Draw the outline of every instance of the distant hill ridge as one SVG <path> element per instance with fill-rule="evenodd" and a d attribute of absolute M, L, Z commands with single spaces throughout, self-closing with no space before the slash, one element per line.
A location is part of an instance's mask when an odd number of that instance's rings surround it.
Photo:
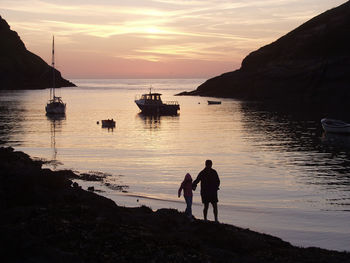
<path fill-rule="evenodd" d="M 53 85 L 52 72 L 52 67 L 47 64 L 43 59 L 27 50 L 24 44 L 16 32 L 11 30 L 7 22 L 0 16 L 0 89 L 3 90 L 7 89 L 11 90 L 18 89 L 39 89 L 48 88 Z M 60 71 L 55 70 L 55 79 L 56 87 L 62 87 L 75 86 L 73 83 L 63 78 L 62 77 Z"/>
<path fill-rule="evenodd" d="M 179 95 L 194 95 L 224 97 L 253 100 L 308 102 L 326 103 L 330 105 L 341 103 L 349 104 L 350 94 L 350 0 L 340 6 L 325 12 L 315 17 L 274 42 L 251 53 L 243 60 L 241 68 L 235 71 L 226 73 L 208 80 L 192 92 L 185 92 Z"/>

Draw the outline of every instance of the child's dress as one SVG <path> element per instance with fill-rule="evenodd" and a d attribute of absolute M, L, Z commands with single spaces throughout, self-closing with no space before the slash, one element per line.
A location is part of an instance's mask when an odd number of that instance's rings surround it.
<path fill-rule="evenodd" d="M 178 195 L 180 198 L 182 189 L 183 189 L 184 193 L 184 198 L 186 202 L 186 208 L 185 212 L 188 217 L 192 219 L 192 200 L 193 196 L 192 189 L 192 179 L 190 174 L 188 173 L 187 173 L 178 191 Z"/>

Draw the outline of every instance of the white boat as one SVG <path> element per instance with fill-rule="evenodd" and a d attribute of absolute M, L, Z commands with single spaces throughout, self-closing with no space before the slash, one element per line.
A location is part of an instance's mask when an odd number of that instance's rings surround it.
<path fill-rule="evenodd" d="M 322 126 L 325 131 L 331 133 L 349 133 L 350 135 L 350 124 L 340 120 L 331 119 L 327 118 L 322 118 L 321 121 Z"/>
<path fill-rule="evenodd" d="M 52 49 L 52 60 L 53 80 L 53 84 L 51 88 L 50 89 L 50 99 L 47 104 L 45 108 L 46 110 L 46 114 L 50 115 L 53 114 L 65 114 L 66 108 L 66 104 L 62 101 L 61 97 L 56 96 L 55 91 L 55 69 L 54 50 L 54 38 L 53 36 Z"/>
<path fill-rule="evenodd" d="M 178 110 L 180 110 L 180 107 L 177 101 L 169 101 L 164 103 L 161 99 L 162 94 L 158 93 L 152 93 L 150 88 L 150 92 L 146 94 L 144 94 L 139 98 L 135 98 L 135 102 L 140 109 L 143 114 L 150 115 L 176 115 L 178 114 Z"/>

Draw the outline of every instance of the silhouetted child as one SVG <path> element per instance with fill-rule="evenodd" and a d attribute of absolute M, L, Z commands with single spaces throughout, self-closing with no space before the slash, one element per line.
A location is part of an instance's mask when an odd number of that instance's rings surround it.
<path fill-rule="evenodd" d="M 192 189 L 192 179 L 190 174 L 188 173 L 187 173 L 178 191 L 178 197 L 182 196 L 181 195 L 181 192 L 183 189 L 184 193 L 184 198 L 186 202 L 186 208 L 185 212 L 187 216 L 191 219 L 192 219 L 192 200 L 193 196 Z"/>

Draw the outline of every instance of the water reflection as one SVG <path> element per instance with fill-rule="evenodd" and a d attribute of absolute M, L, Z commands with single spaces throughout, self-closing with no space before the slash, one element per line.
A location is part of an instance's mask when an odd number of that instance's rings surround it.
<path fill-rule="evenodd" d="M 115 128 L 117 127 L 113 126 L 110 126 L 106 125 L 108 126 L 102 125 L 101 124 L 101 128 L 105 130 L 107 130 L 108 134 L 109 132 L 113 133 Z"/>
<path fill-rule="evenodd" d="M 50 121 L 50 128 L 51 142 L 50 146 L 52 150 L 52 154 L 50 162 L 50 165 L 56 170 L 57 166 L 61 164 L 61 163 L 57 161 L 57 153 L 58 153 L 56 145 L 56 133 L 58 133 L 62 132 L 62 128 L 66 120 L 66 118 L 65 113 L 61 115 L 58 114 L 54 115 L 46 115 L 48 120 Z"/>
<path fill-rule="evenodd" d="M 350 150 L 350 135 L 339 134 L 325 133 L 325 131 L 322 135 L 321 140 L 323 146 L 325 150 L 323 151 L 330 153 L 328 162 L 324 164 L 331 167 L 338 177 L 342 179 L 342 183 L 345 185 L 350 185 L 350 160 L 349 156 Z M 345 177 L 346 181 L 343 181 Z"/>
<path fill-rule="evenodd" d="M 16 134 L 20 134 L 23 133 L 23 122 L 26 118 L 24 116 L 26 111 L 22 103 L 17 100 L 16 93 L 8 92 L 0 92 L 1 99 L 0 100 L 0 145 L 4 145 L 8 144 L 14 147 L 20 144 L 20 143 L 16 137 Z"/>
<path fill-rule="evenodd" d="M 107 130 L 107 132 L 109 132 L 113 133 L 115 128 L 115 127 L 102 126 L 101 125 L 102 129 Z"/>
<path fill-rule="evenodd" d="M 267 152 L 278 152 L 284 163 L 280 163 L 285 167 L 286 172 L 293 173 L 298 182 L 302 185 L 317 185 L 326 197 L 324 201 L 328 204 L 340 207 L 339 209 L 346 211 L 350 206 L 350 136 L 324 133 L 319 120 L 325 115 L 319 112 L 300 108 L 298 112 L 276 110 L 269 105 L 265 105 L 261 103 L 241 103 L 243 136 L 246 140 L 253 141 L 256 147 Z"/>
<path fill-rule="evenodd" d="M 307 109 L 300 108 L 298 112 L 281 111 L 271 107 L 271 105 L 265 105 L 261 103 L 241 103 L 242 123 L 246 137 L 254 135 L 253 138 L 248 138 L 255 140 L 257 145 L 261 147 L 266 147 L 266 150 L 309 152 L 327 152 L 321 139 L 323 135 L 323 131 L 320 120 L 324 115 L 317 111 L 310 111 Z"/>
<path fill-rule="evenodd" d="M 179 115 L 170 116 L 168 115 L 150 115 L 146 114 L 146 115 L 142 113 L 138 113 L 137 116 L 139 119 L 143 121 L 144 127 L 146 129 L 153 130 L 157 130 L 161 129 L 161 123 L 165 121 L 172 120 L 177 120 L 179 119 Z"/>
<path fill-rule="evenodd" d="M 345 134 L 340 134 L 328 133 L 324 132 L 322 135 L 321 140 L 323 144 L 334 151 L 339 151 L 346 150 L 350 151 L 350 136 Z"/>

